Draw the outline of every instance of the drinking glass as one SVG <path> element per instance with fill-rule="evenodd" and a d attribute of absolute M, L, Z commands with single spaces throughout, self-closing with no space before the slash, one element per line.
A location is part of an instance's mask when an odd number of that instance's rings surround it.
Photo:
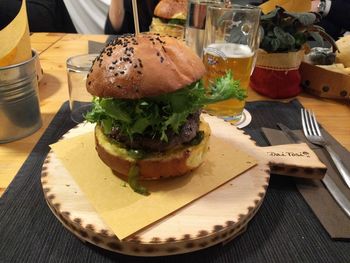
<path fill-rule="evenodd" d="M 248 89 L 249 81 L 255 63 L 256 53 L 259 45 L 258 40 L 258 36 L 260 16 L 260 8 L 255 6 L 230 4 L 225 6 L 208 6 L 204 42 L 203 59 L 207 72 L 204 78 L 204 84 L 207 86 L 213 84 L 216 78 L 225 75 L 227 71 L 231 70 L 234 79 L 240 81 L 241 88 Z M 207 112 L 223 118 L 233 123 L 237 122 L 241 119 L 243 110 L 246 102 L 235 99 L 229 99 L 229 100 L 209 105 L 205 108 Z"/>
<path fill-rule="evenodd" d="M 218 5 L 223 4 L 223 0 L 188 0 L 188 10 L 186 22 L 185 33 L 185 40 L 187 45 L 201 58 L 203 54 L 203 45 L 205 30 L 205 26 L 207 11 L 207 7 L 213 5 Z"/>
<path fill-rule="evenodd" d="M 86 91 L 86 79 L 92 65 L 93 60 L 99 55 L 97 54 L 85 54 L 83 55 L 79 55 L 68 58 L 66 64 L 67 68 L 67 72 L 69 93 L 69 102 L 71 113 L 71 118 L 74 122 L 79 123 L 84 121 L 84 115 L 91 109 L 92 103 L 92 95 Z"/>

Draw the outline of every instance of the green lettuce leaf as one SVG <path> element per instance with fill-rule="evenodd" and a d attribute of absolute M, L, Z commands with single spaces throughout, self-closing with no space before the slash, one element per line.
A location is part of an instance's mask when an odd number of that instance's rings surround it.
<path fill-rule="evenodd" d="M 232 98 L 236 98 L 242 101 L 246 96 L 246 91 L 240 87 L 239 81 L 234 80 L 231 72 L 227 72 L 226 75 L 216 80 L 214 85 L 208 91 L 200 80 L 184 88 L 171 93 L 149 98 L 143 98 L 138 100 L 134 100 L 107 98 L 99 98 L 95 97 L 93 100 L 93 107 L 91 111 L 87 113 L 85 117 L 88 122 L 101 124 L 105 134 L 111 133 L 113 127 L 117 127 L 123 135 L 127 136 L 132 140 L 133 136 L 139 134 L 143 134 L 153 138 L 158 138 L 164 141 L 168 140 L 166 133 L 169 129 L 176 133 L 180 131 L 181 126 L 186 122 L 188 116 L 197 111 L 207 104 L 214 103 Z"/>

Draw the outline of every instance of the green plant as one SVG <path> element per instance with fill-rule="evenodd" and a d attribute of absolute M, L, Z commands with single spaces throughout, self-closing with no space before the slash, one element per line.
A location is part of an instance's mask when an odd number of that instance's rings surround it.
<path fill-rule="evenodd" d="M 265 15 L 262 15 L 260 20 L 261 32 L 261 36 L 260 48 L 269 53 L 297 51 L 301 49 L 306 42 L 311 38 L 316 42 L 318 46 L 323 46 L 323 40 L 326 40 L 332 44 L 333 48 L 335 48 L 334 40 L 326 33 L 322 27 L 315 25 L 319 20 L 317 15 L 313 13 L 293 13 L 285 11 L 282 7 L 275 7 L 277 8 Z"/>

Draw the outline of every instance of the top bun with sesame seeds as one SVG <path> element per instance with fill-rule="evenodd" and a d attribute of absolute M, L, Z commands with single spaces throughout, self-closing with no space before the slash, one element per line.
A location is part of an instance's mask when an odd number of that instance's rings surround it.
<path fill-rule="evenodd" d="M 87 90 L 93 95 L 99 97 L 108 97 L 124 99 L 136 99 L 155 96 L 176 91 L 200 79 L 205 74 L 205 69 L 201 59 L 188 47 L 183 42 L 171 37 L 167 37 L 151 34 L 140 34 L 136 36 L 129 35 L 122 36 L 115 39 L 108 44 L 94 62 L 87 79 Z"/>

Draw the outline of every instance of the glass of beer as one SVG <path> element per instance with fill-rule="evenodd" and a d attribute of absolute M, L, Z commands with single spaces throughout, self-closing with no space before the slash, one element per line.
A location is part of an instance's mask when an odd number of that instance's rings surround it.
<path fill-rule="evenodd" d="M 226 72 L 231 71 L 235 80 L 239 80 L 242 87 L 248 90 L 250 76 L 254 67 L 256 55 L 256 51 L 259 45 L 258 36 L 260 17 L 260 8 L 255 6 L 230 4 L 225 6 L 209 6 L 207 12 L 207 18 L 206 22 L 203 55 L 203 60 L 207 71 L 204 80 L 204 84 L 208 86 L 213 84 L 217 78 L 226 74 Z M 241 119 L 243 111 L 246 102 L 235 99 L 229 99 L 229 100 L 210 105 L 204 109 L 210 113 L 223 118 L 228 121 L 235 123 Z"/>

